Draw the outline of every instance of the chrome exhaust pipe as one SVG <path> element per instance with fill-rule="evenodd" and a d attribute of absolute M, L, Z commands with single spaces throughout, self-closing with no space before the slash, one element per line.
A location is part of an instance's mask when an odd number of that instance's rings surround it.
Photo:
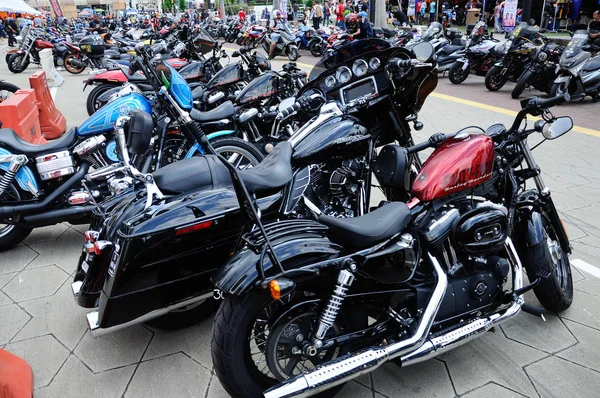
<path fill-rule="evenodd" d="M 360 353 L 345 355 L 331 362 L 308 373 L 302 374 L 268 390 L 264 394 L 266 398 L 305 397 L 316 394 L 353 379 L 363 374 L 371 372 L 387 361 L 408 353 L 423 344 L 429 332 L 447 289 L 447 278 L 446 274 L 435 257 L 429 254 L 429 258 L 436 273 L 438 279 L 431 298 L 420 320 L 416 331 L 412 337 L 383 347 L 378 346 L 372 347 Z"/>
<path fill-rule="evenodd" d="M 316 394 L 370 372 L 389 360 L 400 357 L 403 365 L 410 365 L 433 357 L 467 342 L 517 314 L 520 310 L 523 301 L 520 296 L 515 297 L 512 304 L 507 308 L 483 318 L 479 318 L 457 329 L 452 330 L 438 337 L 426 339 L 436 314 L 445 294 L 447 283 L 447 277 L 437 260 L 429 254 L 433 266 L 438 276 L 438 280 L 431 299 L 422 316 L 416 333 L 408 339 L 382 347 L 372 347 L 360 353 L 346 355 L 312 371 L 295 377 L 264 392 L 265 398 L 307 397 Z M 511 240 L 507 238 L 505 245 L 508 255 L 508 259 L 513 267 L 513 287 L 514 291 L 521 288 L 523 283 L 522 266 Z"/>

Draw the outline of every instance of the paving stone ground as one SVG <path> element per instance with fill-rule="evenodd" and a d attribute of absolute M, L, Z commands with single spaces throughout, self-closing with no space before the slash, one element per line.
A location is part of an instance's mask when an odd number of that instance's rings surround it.
<path fill-rule="evenodd" d="M 140 325 L 95 339 L 86 330 L 85 311 L 74 303 L 69 285 L 80 253 L 84 228 L 63 223 L 36 230 L 18 247 L 0 254 L 0 347 L 25 358 L 34 369 L 36 397 L 223 397 L 227 396 L 213 372 L 210 354 L 211 320 L 179 331 L 163 331 Z M 574 267 L 575 295 L 573 306 L 561 315 L 548 315 L 546 322 L 525 313 L 475 341 L 430 361 L 401 369 L 392 364 L 386 364 L 375 372 L 348 383 L 339 395 L 344 398 L 423 397 L 593 397 L 600 395 L 600 280 Z M 573 257 L 600 268 L 600 137 L 571 133 L 558 140 L 544 144 L 534 152 L 569 232 L 574 248 Z M 421 114 L 425 129 L 416 135 L 418 141 L 437 131 L 450 132 L 469 125 L 487 126 L 495 122 L 511 124 L 511 116 L 464 105 L 438 98 L 429 98 Z M 86 75 L 72 76 L 62 72 L 67 82 L 59 89 L 56 102 L 72 127 L 86 119 L 85 106 L 86 93 L 81 94 L 82 82 Z M 22 75 L 11 75 L 3 61 L 0 65 L 0 77 L 25 88 L 29 75 L 37 69 L 31 67 Z M 535 296 L 527 294 L 527 300 L 536 303 Z M 280 68 L 282 62 L 274 62 L 274 68 Z"/>

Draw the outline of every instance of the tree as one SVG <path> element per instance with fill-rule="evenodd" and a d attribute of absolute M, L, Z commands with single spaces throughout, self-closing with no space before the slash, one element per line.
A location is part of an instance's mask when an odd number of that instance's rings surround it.
<path fill-rule="evenodd" d="M 173 5 L 172 0 L 163 0 L 163 12 L 172 12 Z"/>
<path fill-rule="evenodd" d="M 179 10 L 180 12 L 184 12 L 187 8 L 187 1 L 185 0 L 179 0 Z"/>

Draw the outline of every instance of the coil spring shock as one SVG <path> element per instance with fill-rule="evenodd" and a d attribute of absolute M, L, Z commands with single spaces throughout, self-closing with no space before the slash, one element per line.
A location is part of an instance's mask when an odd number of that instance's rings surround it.
<path fill-rule="evenodd" d="M 350 272 L 346 270 L 341 270 L 338 277 L 335 289 L 326 306 L 319 318 L 319 323 L 315 337 L 319 342 L 324 339 L 327 332 L 333 325 L 344 301 L 348 289 L 354 281 L 354 275 Z M 315 342 L 315 346 L 321 345 Z"/>
<path fill-rule="evenodd" d="M 11 160 L 8 169 L 0 179 L 0 196 L 1 198 L 5 191 L 12 182 L 16 175 L 23 165 L 27 162 L 27 158 L 23 155 L 15 155 Z"/>

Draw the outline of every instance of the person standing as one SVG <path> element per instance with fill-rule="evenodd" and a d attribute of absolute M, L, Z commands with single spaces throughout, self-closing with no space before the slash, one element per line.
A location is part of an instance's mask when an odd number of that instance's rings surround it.
<path fill-rule="evenodd" d="M 11 47 L 15 47 L 16 40 L 15 38 L 18 34 L 19 33 L 19 29 L 14 19 L 15 18 L 6 18 L 4 21 L 4 27 L 6 32 L 8 36 L 8 46 Z"/>
<path fill-rule="evenodd" d="M 326 28 L 328 26 L 330 22 L 331 10 L 328 2 L 326 1 L 325 0 L 323 7 L 323 15 L 324 21 L 323 19 L 323 24 Z"/>
<path fill-rule="evenodd" d="M 496 3 L 494 10 L 494 31 L 497 33 L 501 32 L 501 25 L 500 21 L 501 7 L 500 2 L 501 1 L 497 0 Z"/>
<path fill-rule="evenodd" d="M 422 5 L 422 1 L 420 0 L 419 0 L 416 2 L 415 9 L 415 17 L 416 23 L 420 25 L 421 23 L 421 18 L 420 14 Z"/>
<path fill-rule="evenodd" d="M 323 10 L 320 4 L 319 0 L 316 0 L 312 10 L 312 14 L 313 28 L 318 31 L 320 22 L 323 17 Z"/>
<path fill-rule="evenodd" d="M 436 4 L 435 0 L 432 0 L 429 6 L 430 20 L 430 22 L 434 22 L 435 21 L 436 13 Z"/>
<path fill-rule="evenodd" d="M 593 19 L 589 22 L 587 30 L 588 30 L 588 35 L 592 42 L 593 46 L 600 46 L 600 10 L 598 10 L 593 13 Z"/>
<path fill-rule="evenodd" d="M 344 11 L 344 7 L 343 2 L 342 0 L 338 0 L 338 2 L 335 7 L 336 22 L 336 26 L 344 30 L 346 30 Z"/>

